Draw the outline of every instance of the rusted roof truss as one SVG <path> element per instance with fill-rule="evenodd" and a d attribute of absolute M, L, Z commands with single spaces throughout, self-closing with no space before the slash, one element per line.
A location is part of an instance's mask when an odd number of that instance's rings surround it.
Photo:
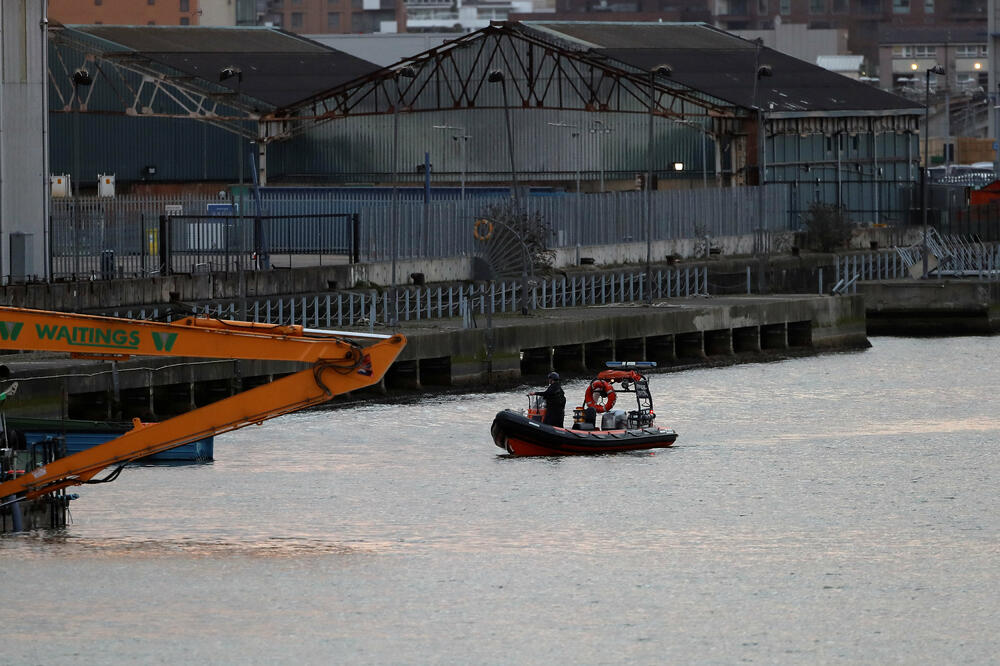
<path fill-rule="evenodd" d="M 661 77 L 656 78 L 590 52 L 569 49 L 500 24 L 475 32 L 301 103 L 295 107 L 260 119 L 269 141 L 293 136 L 326 122 L 353 116 L 390 114 L 395 111 L 420 112 L 480 108 L 499 108 L 503 102 L 486 78 L 491 70 L 506 72 L 508 103 L 513 107 L 612 112 L 649 113 L 651 86 L 653 113 L 703 129 L 706 117 L 734 116 L 735 110 Z M 396 74 L 408 66 L 417 72 L 414 78 L 405 78 Z"/>
<path fill-rule="evenodd" d="M 49 61 L 48 76 L 51 87 L 61 106 L 52 112 L 73 112 L 153 118 L 180 118 L 201 121 L 252 139 L 257 139 L 256 121 L 260 115 L 255 109 L 256 102 L 204 79 L 173 71 L 132 52 L 103 52 L 86 42 L 72 38 L 68 32 L 52 30 L 51 34 L 60 47 Z M 91 73 L 92 84 L 77 87 L 80 97 L 79 103 L 74 101 L 73 73 L 82 66 Z M 91 101 L 100 88 L 106 88 L 108 92 L 100 109 L 90 108 Z M 107 108 L 108 96 L 115 100 L 114 108 Z"/>

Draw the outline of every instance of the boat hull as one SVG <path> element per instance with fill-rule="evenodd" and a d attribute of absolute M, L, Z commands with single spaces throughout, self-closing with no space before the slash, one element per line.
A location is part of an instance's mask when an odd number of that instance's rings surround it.
<path fill-rule="evenodd" d="M 521 413 L 505 409 L 497 414 L 490 430 L 496 445 L 509 453 L 520 456 L 545 456 L 604 454 L 671 447 L 677 438 L 677 433 L 673 430 L 652 426 L 631 430 L 571 430 L 543 424 L 530 420 Z"/>
<path fill-rule="evenodd" d="M 50 437 L 63 437 L 66 446 L 65 455 L 74 454 L 119 437 L 132 428 L 131 424 L 95 421 L 20 418 L 8 416 L 7 423 L 10 428 L 20 430 L 24 436 L 26 444 L 30 446 Z M 140 459 L 144 461 L 167 462 L 193 462 L 212 461 L 214 457 L 214 436 L 185 443 L 171 449 Z"/>

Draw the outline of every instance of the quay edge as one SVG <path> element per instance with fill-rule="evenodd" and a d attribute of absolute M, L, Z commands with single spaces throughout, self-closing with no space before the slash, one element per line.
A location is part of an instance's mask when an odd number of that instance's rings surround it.
<path fill-rule="evenodd" d="M 858 282 L 857 293 L 864 298 L 868 330 L 870 335 L 943 336 L 966 335 L 991 335 L 1000 333 L 1000 282 L 980 279 L 936 279 L 932 277 L 925 280 L 899 280 L 876 282 Z"/>
<path fill-rule="evenodd" d="M 528 316 L 512 315 L 495 318 L 493 328 L 441 329 L 433 326 L 404 328 L 409 344 L 385 378 L 387 390 L 488 383 L 548 372 L 583 373 L 602 368 L 607 360 L 651 360 L 663 367 L 750 361 L 772 354 L 868 348 L 864 300 L 859 296 L 787 295 L 676 299 L 642 306 L 571 308 L 536 313 Z"/>

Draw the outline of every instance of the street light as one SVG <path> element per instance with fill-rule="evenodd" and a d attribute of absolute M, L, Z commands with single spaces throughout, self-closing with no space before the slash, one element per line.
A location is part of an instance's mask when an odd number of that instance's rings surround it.
<path fill-rule="evenodd" d="M 506 78 L 503 71 L 497 69 L 488 73 L 487 81 L 491 83 L 500 83 L 502 92 L 507 134 L 511 174 L 511 191 L 514 208 L 514 217 L 519 220 L 521 212 L 517 192 L 517 176 L 515 164 L 513 134 L 507 93 Z M 529 258 L 525 250 L 522 261 L 521 284 L 521 315 L 528 315 L 528 292 L 527 265 Z"/>
<path fill-rule="evenodd" d="M 925 118 L 924 157 L 922 209 L 923 226 L 922 259 L 922 276 L 925 280 L 928 275 L 928 200 L 929 186 L 928 182 L 929 154 L 929 138 L 930 84 L 931 74 L 944 75 L 946 70 L 940 64 L 926 69 L 925 100 Z"/>
<path fill-rule="evenodd" d="M 242 250 L 244 197 L 243 184 L 243 150 L 242 122 L 240 122 L 236 135 L 237 141 L 238 183 L 238 195 L 236 201 L 237 228 L 241 240 L 240 247 L 236 253 L 237 287 L 240 304 L 240 318 L 245 321 L 247 317 L 246 309 L 244 259 Z M 242 70 L 234 65 L 230 65 L 220 70 L 219 75 L 219 83 L 223 82 L 236 77 L 236 94 L 235 103 L 239 103 L 243 76 Z M 225 268 L 228 275 L 229 266 Z M 226 243 L 228 248 L 228 233 Z M 227 265 L 228 263 L 228 249 L 227 250 Z"/>
<path fill-rule="evenodd" d="M 78 68 L 72 75 L 71 79 L 73 84 L 74 94 L 74 100 L 76 104 L 76 112 L 74 115 L 74 171 L 72 176 L 74 195 L 79 197 L 80 163 L 79 136 L 79 116 L 82 109 L 82 102 L 79 96 L 79 86 L 90 86 L 92 82 L 91 74 L 84 68 Z"/>
<path fill-rule="evenodd" d="M 765 168 L 764 164 L 766 152 L 763 110 L 758 101 L 758 83 L 761 78 L 772 76 L 772 69 L 770 65 L 759 63 L 760 53 L 763 47 L 763 40 L 759 38 L 755 41 L 756 48 L 755 59 L 755 72 L 753 83 L 752 104 L 757 113 L 757 204 L 758 230 L 756 236 L 756 251 L 760 257 L 758 277 L 758 290 L 762 295 L 767 289 L 765 276 L 768 259 L 767 237 L 764 225 L 765 208 L 764 203 Z"/>
<path fill-rule="evenodd" d="M 403 100 L 403 95 L 399 87 L 399 78 L 415 78 L 416 70 L 410 66 L 405 66 L 393 72 L 393 78 L 396 84 L 396 100 L 393 106 L 393 131 L 392 163 L 393 172 L 391 230 L 391 276 L 393 303 L 393 318 L 391 324 L 394 327 L 398 326 L 399 319 L 398 306 L 397 271 L 399 212 L 399 204 L 398 183 L 399 179 L 398 164 L 398 146 L 399 142 L 398 109 Z"/>
<path fill-rule="evenodd" d="M 442 130 L 453 130 L 460 133 L 453 136 L 452 139 L 460 142 L 461 162 L 461 179 L 460 183 L 461 191 L 461 201 L 465 202 L 465 191 L 467 164 L 467 159 L 466 142 L 470 137 L 464 133 L 466 128 L 447 125 L 436 125 L 432 128 Z"/>
<path fill-rule="evenodd" d="M 652 194 L 654 147 L 654 134 L 653 130 L 654 112 L 656 104 L 655 95 L 655 79 L 657 75 L 668 77 L 672 76 L 672 66 L 665 64 L 661 64 L 649 70 L 649 97 L 647 163 L 646 185 L 645 189 L 646 203 L 646 222 L 645 226 L 646 244 L 646 277 L 645 300 L 648 305 L 652 303 L 651 243 L 652 235 Z"/>
<path fill-rule="evenodd" d="M 236 78 L 236 88 L 237 102 L 241 92 L 241 87 L 243 75 L 240 68 L 233 66 L 228 66 L 219 71 L 219 81 L 222 82 L 232 78 Z M 242 136 L 237 131 L 238 143 L 238 180 L 241 191 L 243 183 L 243 145 Z M 242 122 L 239 129 L 242 130 Z"/>
<path fill-rule="evenodd" d="M 71 179 L 72 194 L 74 195 L 73 202 L 74 230 L 77 235 L 79 232 L 79 183 L 80 177 L 79 118 L 82 108 L 82 104 L 79 95 L 79 86 L 88 86 L 92 84 L 92 79 L 87 69 L 80 68 L 73 73 L 71 78 L 73 85 L 76 108 L 74 115 L 73 136 L 74 164 Z M 77 238 L 75 243 L 74 272 L 74 280 L 80 273 L 80 245 Z"/>
<path fill-rule="evenodd" d="M 492 70 L 487 77 L 487 81 L 491 83 L 500 83 L 501 86 L 506 125 L 511 176 L 511 193 L 515 204 L 515 208 L 519 210 L 518 197 L 517 189 L 518 189 L 517 175 L 515 163 L 513 135 L 507 91 L 506 81 L 506 77 L 503 71 L 499 70 Z"/>

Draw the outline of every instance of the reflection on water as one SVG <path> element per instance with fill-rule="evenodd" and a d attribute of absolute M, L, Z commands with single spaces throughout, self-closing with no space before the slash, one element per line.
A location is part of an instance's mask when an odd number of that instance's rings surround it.
<path fill-rule="evenodd" d="M 1000 339 L 968 338 L 948 341 L 876 339 L 868 352 L 654 375 L 651 383 L 659 421 L 681 434 L 674 449 L 581 458 L 513 459 L 494 446 L 488 430 L 494 414 L 505 407 L 523 408 L 526 388 L 497 394 L 447 395 L 403 405 L 366 405 L 298 414 L 218 437 L 213 465 L 131 467 L 112 485 L 82 488 L 67 530 L 0 538 L 5 610 L 3 658 L 11 663 L 78 663 L 80 655 L 101 655 L 100 662 L 343 663 L 991 663 L 997 654 L 1000 506 L 997 493 L 1000 375 L 992 370 Z M 583 399 L 583 378 L 564 382 L 570 403 Z"/>

